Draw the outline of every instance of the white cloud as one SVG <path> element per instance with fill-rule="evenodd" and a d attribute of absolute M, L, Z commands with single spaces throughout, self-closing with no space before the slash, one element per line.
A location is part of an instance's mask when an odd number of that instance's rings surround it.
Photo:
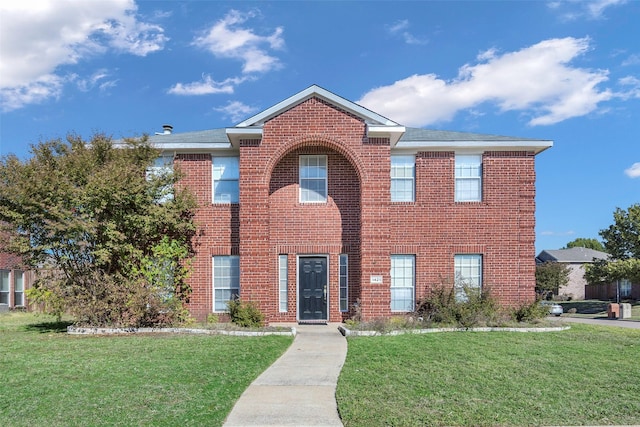
<path fill-rule="evenodd" d="M 563 20 L 571 21 L 583 18 L 592 19 L 601 19 L 605 18 L 605 13 L 609 8 L 625 4 L 629 0 L 589 0 L 587 1 L 572 0 L 568 1 L 553 1 L 546 3 L 550 10 L 551 9 L 558 12 Z"/>
<path fill-rule="evenodd" d="M 224 117 L 230 118 L 231 121 L 236 122 L 248 118 L 249 116 L 257 111 L 257 108 L 249 106 L 238 101 L 230 101 L 226 106 L 222 107 L 214 108 L 214 110 L 223 113 Z"/>
<path fill-rule="evenodd" d="M 0 28 L 0 48 L 2 52 L 0 91 L 2 110 L 7 111 L 60 96 L 64 82 L 70 79 L 60 70 L 61 66 L 75 64 L 88 57 L 103 54 L 110 50 L 141 56 L 162 49 L 167 40 L 161 27 L 139 21 L 136 16 L 137 7 L 133 0 L 88 1 L 84 0 L 32 0 L 20 2 L 0 2 L 2 21 Z"/>
<path fill-rule="evenodd" d="M 392 35 L 402 37 L 405 43 L 410 44 L 414 44 L 423 45 L 428 43 L 428 40 L 417 37 L 408 31 L 410 25 L 407 19 L 397 21 L 393 24 L 387 27 L 388 32 Z"/>
<path fill-rule="evenodd" d="M 235 86 L 246 80 L 246 78 L 229 78 L 219 82 L 212 79 L 210 75 L 203 74 L 202 81 L 199 81 L 185 84 L 181 83 L 178 83 L 168 90 L 168 93 L 178 95 L 204 95 L 224 93 L 229 94 L 233 93 Z"/>
<path fill-rule="evenodd" d="M 372 89 L 357 102 L 368 108 L 406 125 L 413 126 L 422 126 L 450 120 L 461 110 L 467 110 L 486 103 L 494 104 L 502 111 L 522 111 L 530 117 L 529 125 L 550 125 L 571 118 L 585 115 L 597 109 L 598 104 L 615 96 L 609 89 L 600 89 L 598 85 L 608 80 L 608 71 L 579 68 L 570 65 L 571 61 L 589 50 L 589 40 L 585 38 L 568 38 L 546 40 L 518 51 L 498 55 L 494 49 L 479 54 L 477 64 L 466 64 L 461 67 L 455 79 L 447 81 L 434 74 L 413 75 L 390 85 Z"/>
<path fill-rule="evenodd" d="M 90 76 L 86 78 L 77 78 L 76 82 L 78 89 L 84 92 L 88 92 L 96 87 L 101 91 L 104 91 L 117 85 L 117 79 L 109 80 L 110 74 L 107 69 L 100 69 L 95 72 Z"/>
<path fill-rule="evenodd" d="M 623 66 L 631 66 L 640 65 L 640 54 L 631 54 L 620 64 Z"/>
<path fill-rule="evenodd" d="M 569 231 L 559 231 L 561 232 L 553 231 L 542 231 L 540 234 L 544 236 L 568 236 L 575 235 L 575 231 L 571 230 L 567 230 Z"/>
<path fill-rule="evenodd" d="M 624 171 L 627 176 L 631 178 L 640 178 L 640 162 L 636 162 L 630 167 Z"/>
<path fill-rule="evenodd" d="M 621 5 L 627 2 L 627 0 L 594 0 L 592 1 L 587 1 L 584 5 L 590 17 L 596 19 L 601 18 L 604 14 L 605 10 L 610 7 L 613 6 Z"/>
<path fill-rule="evenodd" d="M 283 28 L 277 27 L 271 35 L 262 36 L 255 33 L 253 29 L 241 27 L 248 19 L 256 17 L 256 12 L 242 13 L 232 9 L 227 15 L 217 22 L 201 36 L 196 38 L 193 44 L 209 51 L 218 57 L 235 59 L 243 62 L 242 73 L 264 73 L 280 67 L 281 65 L 277 57 L 271 55 L 270 50 L 282 49 L 284 45 L 284 40 L 282 36 Z"/>

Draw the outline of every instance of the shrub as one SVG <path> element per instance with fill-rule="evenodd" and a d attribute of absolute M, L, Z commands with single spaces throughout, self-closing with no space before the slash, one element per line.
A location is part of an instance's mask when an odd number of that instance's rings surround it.
<path fill-rule="evenodd" d="M 511 314 L 513 319 L 519 322 L 530 322 L 538 320 L 546 317 L 549 313 L 549 308 L 540 304 L 539 300 L 536 300 L 530 303 L 525 303 L 513 309 Z"/>
<path fill-rule="evenodd" d="M 264 323 L 264 314 L 259 309 L 256 303 L 252 301 L 242 301 L 238 298 L 234 298 L 227 303 L 229 315 L 232 323 L 242 327 L 261 327 Z"/>

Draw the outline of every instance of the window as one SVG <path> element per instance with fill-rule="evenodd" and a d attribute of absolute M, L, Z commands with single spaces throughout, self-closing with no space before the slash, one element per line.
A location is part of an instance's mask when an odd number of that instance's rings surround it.
<path fill-rule="evenodd" d="M 239 203 L 239 157 L 213 157 L 212 163 L 213 165 L 213 203 Z"/>
<path fill-rule="evenodd" d="M 344 254 L 339 255 L 339 303 L 340 311 L 344 312 L 348 311 L 348 255 Z"/>
<path fill-rule="evenodd" d="M 0 304 L 9 304 L 9 291 L 10 293 L 9 284 L 9 270 L 0 270 Z"/>
<path fill-rule="evenodd" d="M 456 155 L 455 160 L 455 201 L 460 202 L 481 201 L 482 189 L 482 155 Z"/>
<path fill-rule="evenodd" d="M 158 178 L 163 178 L 173 173 L 173 155 L 162 155 L 154 160 L 154 165 L 147 169 L 147 179 Z M 166 202 L 173 199 L 173 186 L 169 184 L 159 189 L 160 193 L 157 199 L 160 203 Z"/>
<path fill-rule="evenodd" d="M 287 255 L 279 255 L 279 312 L 288 312 L 288 259 Z"/>
<path fill-rule="evenodd" d="M 391 311 L 400 311 L 405 312 L 414 310 L 415 266 L 415 255 L 391 255 Z"/>
<path fill-rule="evenodd" d="M 619 281 L 619 290 L 620 294 L 619 294 L 621 298 L 630 298 L 632 295 L 632 286 L 630 281 L 626 279 L 623 279 Z"/>
<path fill-rule="evenodd" d="M 415 157 L 407 155 L 391 156 L 391 202 L 413 202 L 415 199 L 415 187 L 414 183 L 415 179 Z"/>
<path fill-rule="evenodd" d="M 24 272 L 20 271 L 14 271 L 14 306 L 25 306 L 24 299 Z"/>
<path fill-rule="evenodd" d="M 474 290 L 479 293 L 482 288 L 482 255 L 476 254 L 463 254 L 454 256 L 454 272 L 456 292 L 456 300 L 462 302 L 469 300 L 467 292 L 470 292 Z"/>
<path fill-rule="evenodd" d="M 221 312 L 227 311 L 227 302 L 232 299 L 239 297 L 240 284 L 239 283 L 239 256 L 215 256 L 213 259 L 213 284 L 214 312 Z"/>
<path fill-rule="evenodd" d="M 299 158 L 299 171 L 300 203 L 319 203 L 326 202 L 327 198 L 327 155 L 301 155 Z"/>

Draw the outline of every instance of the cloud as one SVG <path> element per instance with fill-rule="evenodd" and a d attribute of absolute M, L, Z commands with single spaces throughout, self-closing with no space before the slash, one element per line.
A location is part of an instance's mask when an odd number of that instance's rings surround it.
<path fill-rule="evenodd" d="M 562 20 L 571 21 L 583 18 L 596 20 L 605 18 L 605 11 L 612 7 L 622 5 L 628 2 L 628 0 L 590 0 L 586 1 L 552 1 L 547 3 L 547 6 L 551 9 L 558 12 Z"/>
<path fill-rule="evenodd" d="M 636 162 L 630 167 L 624 171 L 627 176 L 631 178 L 640 178 L 640 162 Z"/>
<path fill-rule="evenodd" d="M 623 66 L 631 66 L 640 65 L 640 54 L 631 54 L 620 64 Z"/>
<path fill-rule="evenodd" d="M 456 79 L 447 81 L 434 74 L 416 74 L 387 86 L 375 88 L 364 95 L 357 103 L 406 125 L 421 126 L 452 120 L 459 111 L 472 109 L 486 103 L 496 105 L 501 112 L 519 111 L 530 117 L 529 125 L 550 125 L 575 117 L 583 116 L 597 109 L 599 104 L 617 95 L 607 89 L 600 89 L 599 85 L 608 80 L 608 71 L 578 68 L 571 65 L 572 61 L 589 50 L 589 38 L 549 39 L 517 51 L 500 55 L 493 49 L 480 53 L 475 64 L 465 64 L 459 69 Z"/>
<path fill-rule="evenodd" d="M 7 111 L 17 109 L 29 104 L 41 102 L 61 95 L 64 83 L 72 79 L 64 74 L 60 67 L 77 63 L 92 56 L 101 55 L 111 50 L 141 56 L 163 49 L 167 39 L 160 26 L 143 22 L 136 17 L 137 7 L 133 0 L 90 1 L 82 0 L 34 0 L 21 2 L 0 2 L 2 21 L 0 28 L 0 46 L 2 53 L 0 91 L 2 110 Z"/>
<path fill-rule="evenodd" d="M 605 10 L 610 7 L 625 4 L 628 0 L 594 0 L 583 3 L 587 11 L 589 16 L 594 19 L 601 18 L 604 14 Z"/>
<path fill-rule="evenodd" d="M 230 101 L 226 106 L 222 107 L 214 108 L 214 110 L 223 113 L 223 116 L 227 118 L 234 122 L 238 122 L 248 117 L 259 109 L 246 105 L 241 102 L 237 101 Z"/>
<path fill-rule="evenodd" d="M 409 25 L 410 27 L 409 21 L 405 19 L 406 20 L 400 20 L 389 26 L 387 26 L 387 30 L 390 34 L 394 36 L 398 36 L 402 37 L 405 43 L 410 44 L 414 44 L 423 45 L 428 43 L 428 40 L 416 37 L 408 31 Z"/>
<path fill-rule="evenodd" d="M 102 92 L 108 89 L 116 86 L 118 81 L 117 79 L 109 80 L 110 74 L 107 69 L 100 69 L 95 72 L 90 76 L 86 78 L 77 78 L 76 84 L 79 90 L 83 92 L 88 92 L 96 87 Z"/>
<path fill-rule="evenodd" d="M 571 230 L 567 231 L 563 231 L 559 232 L 553 231 L 542 231 L 540 234 L 544 236 L 568 236 L 575 235 L 575 231 Z"/>
<path fill-rule="evenodd" d="M 241 27 L 246 21 L 256 16 L 257 12 L 242 13 L 236 10 L 232 10 L 200 36 L 195 39 L 193 44 L 210 52 L 218 57 L 240 60 L 243 64 L 242 73 L 263 73 L 281 67 L 279 59 L 271 54 L 270 50 L 278 50 L 284 47 L 283 31 L 282 27 L 277 27 L 271 35 L 262 36 L 255 33 L 253 29 Z"/>
<path fill-rule="evenodd" d="M 202 81 L 194 82 L 185 84 L 181 83 L 178 83 L 168 90 L 168 93 L 176 95 L 204 95 L 225 93 L 230 94 L 234 92 L 235 86 L 248 79 L 245 78 L 229 78 L 219 82 L 212 79 L 210 75 L 203 74 Z"/>

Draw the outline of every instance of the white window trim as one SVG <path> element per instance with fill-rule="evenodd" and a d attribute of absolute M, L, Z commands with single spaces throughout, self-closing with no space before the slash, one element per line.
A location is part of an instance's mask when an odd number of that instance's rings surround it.
<path fill-rule="evenodd" d="M 211 155 L 211 188 L 212 204 L 232 204 L 239 203 L 239 196 L 240 166 L 240 159 L 238 155 Z M 214 175 L 215 161 L 216 158 L 236 158 L 238 165 L 238 173 L 237 178 L 231 179 L 215 179 Z M 216 182 L 237 182 L 238 189 L 237 194 L 238 200 L 220 201 L 221 200 L 216 201 Z"/>
<path fill-rule="evenodd" d="M 392 184 L 395 181 L 411 181 L 412 187 L 412 192 L 410 200 L 394 200 L 393 184 L 391 187 L 391 203 L 408 203 L 415 202 L 416 196 L 416 159 L 415 155 L 391 155 L 391 160 L 390 179 Z M 411 159 L 413 164 L 412 173 L 412 177 L 394 177 L 393 159 L 397 160 L 403 158 L 406 160 Z"/>
<path fill-rule="evenodd" d="M 223 313 L 227 311 L 227 309 L 221 310 L 216 310 L 216 289 L 227 289 L 232 291 L 236 289 L 239 296 L 240 292 L 239 275 L 240 277 L 239 266 L 238 269 L 238 287 L 232 287 L 216 288 L 215 263 L 216 258 L 234 258 L 239 260 L 239 255 L 217 255 L 212 257 L 212 288 L 211 286 L 212 292 L 212 311 L 215 313 Z"/>
<path fill-rule="evenodd" d="M 288 256 L 285 254 L 280 254 L 278 257 L 279 297 L 279 312 L 284 313 L 288 312 Z"/>
<path fill-rule="evenodd" d="M 416 299 L 415 297 L 416 271 L 416 258 L 415 254 L 391 254 L 391 263 L 390 276 L 391 280 L 390 287 L 390 297 L 389 304 L 392 312 L 400 312 L 404 313 L 412 311 L 415 307 L 415 303 Z M 396 278 L 394 276 L 393 259 L 401 257 L 409 257 L 412 261 L 412 281 L 411 286 L 394 286 L 394 282 Z M 403 310 L 393 309 L 392 289 L 411 289 L 411 294 L 412 298 L 411 303 L 411 308 L 408 310 Z"/>
<path fill-rule="evenodd" d="M 299 201 L 301 204 L 326 203 L 328 199 L 328 155 L 299 155 Z M 302 183 L 303 179 L 306 180 L 318 180 L 322 179 L 324 182 L 324 200 L 303 200 L 303 187 Z M 309 159 L 311 158 L 316 158 L 324 160 L 324 166 L 326 174 L 323 178 L 303 178 L 301 172 L 303 167 L 303 163 L 305 159 Z"/>
<path fill-rule="evenodd" d="M 454 194 L 455 202 L 465 203 L 470 202 L 481 202 L 483 199 L 483 155 L 476 153 L 455 153 L 454 176 L 455 183 Z M 458 160 L 462 157 L 475 157 L 479 159 L 479 176 L 465 177 L 458 176 Z M 474 181 L 478 183 L 478 198 L 458 198 L 458 183 L 469 181 Z"/>

